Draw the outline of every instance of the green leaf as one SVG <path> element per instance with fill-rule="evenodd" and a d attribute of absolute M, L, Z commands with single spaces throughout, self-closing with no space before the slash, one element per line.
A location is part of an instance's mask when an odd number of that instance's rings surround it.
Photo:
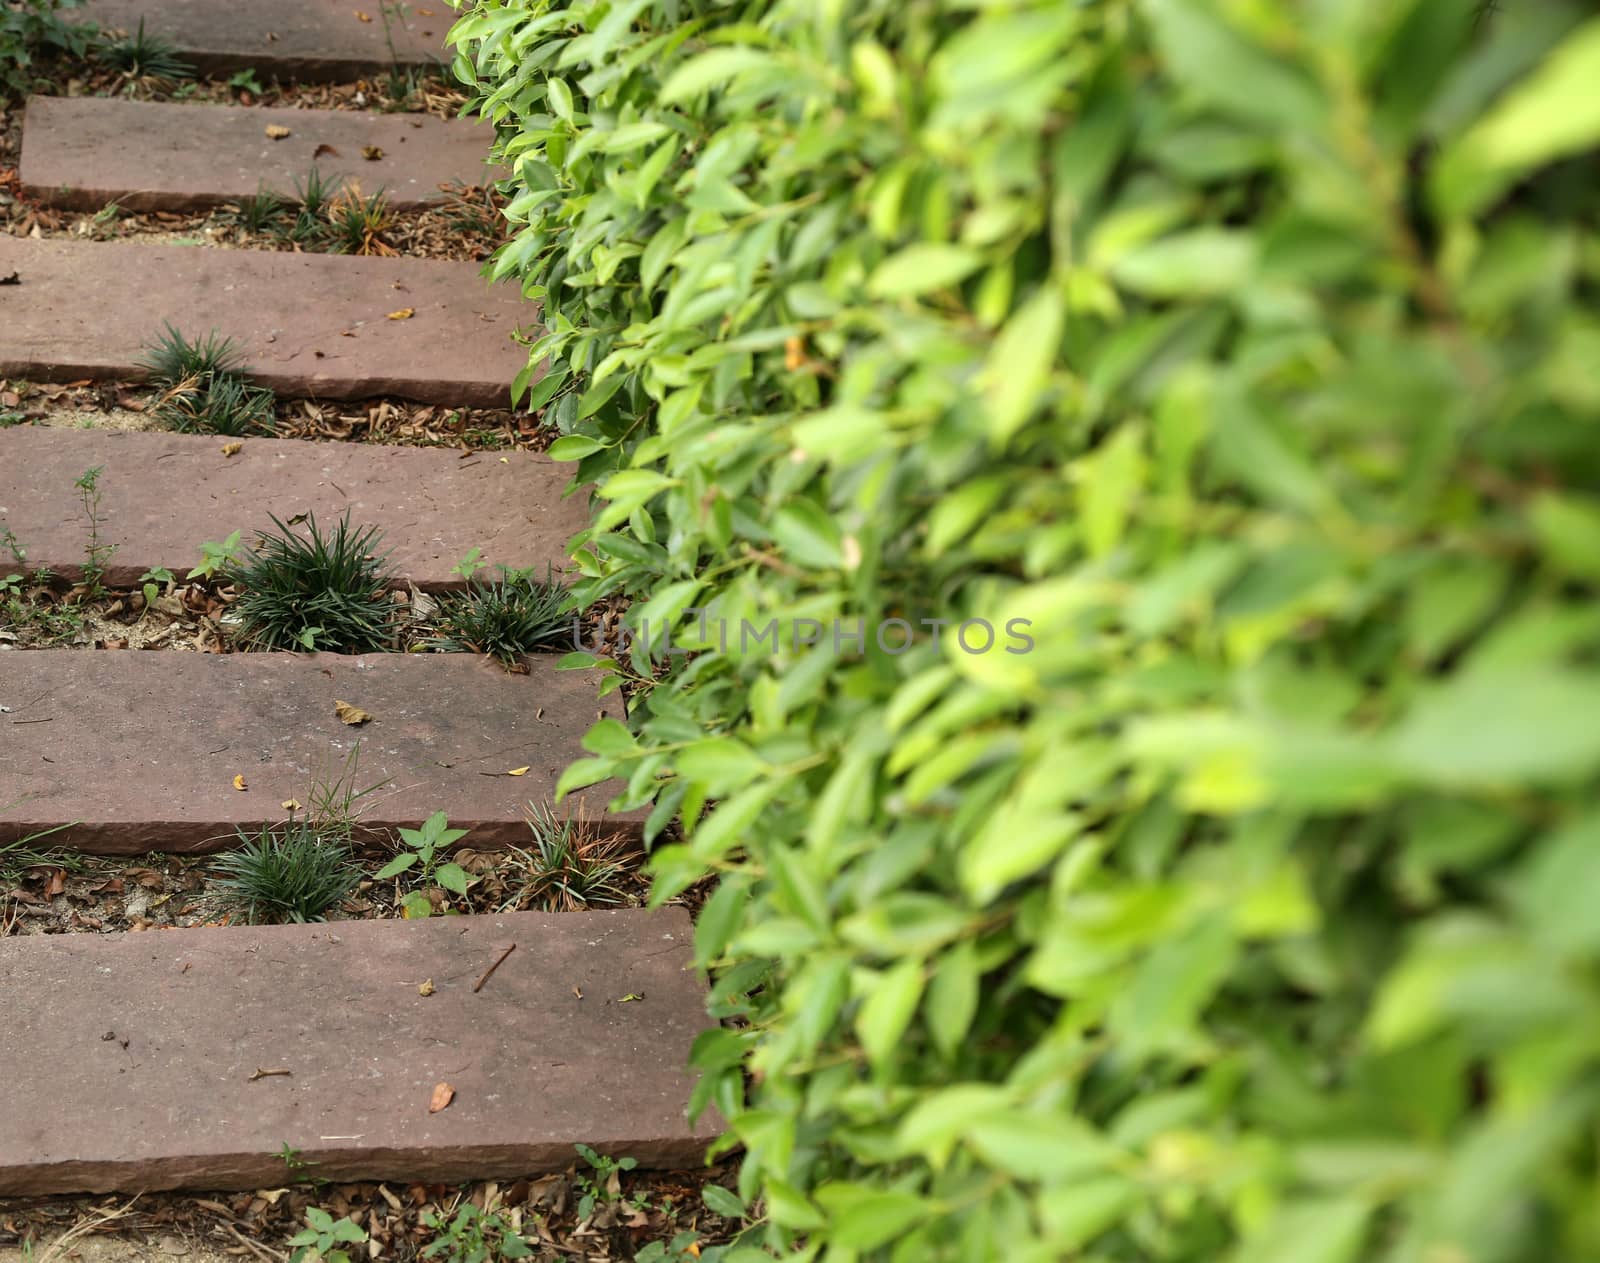
<path fill-rule="evenodd" d="M 877 977 L 856 1018 L 856 1030 L 869 1060 L 875 1067 L 882 1067 L 894 1053 L 921 999 L 923 987 L 923 968 L 919 959 L 900 961 Z"/>
<path fill-rule="evenodd" d="M 435 878 L 440 886 L 458 895 L 466 895 L 471 884 L 471 879 L 465 870 L 455 863 L 446 863 L 438 867 L 435 872 Z"/>
<path fill-rule="evenodd" d="M 1194 228 L 1137 247 L 1118 257 L 1111 267 L 1111 275 L 1124 289 L 1153 298 L 1183 298 L 1230 294 L 1246 286 L 1253 277 L 1258 249 L 1254 237 L 1245 231 L 1216 228 Z"/>
<path fill-rule="evenodd" d="M 1543 492 L 1534 498 L 1530 511 L 1531 520 L 1542 547 L 1553 562 L 1568 574 L 1590 579 L 1600 578 L 1600 502 L 1592 498 Z"/>
<path fill-rule="evenodd" d="M 376 873 L 375 877 L 380 880 L 385 880 L 407 870 L 419 860 L 415 852 L 408 851 L 396 856 Z"/>
<path fill-rule="evenodd" d="M 868 281 L 868 292 L 875 297 L 884 298 L 910 297 L 949 287 L 967 277 L 982 264 L 982 256 L 972 250 L 959 246 L 923 243 L 907 247 L 884 261 L 873 272 Z"/>
<path fill-rule="evenodd" d="M 1473 786 L 1563 782 L 1581 777 L 1600 767 L 1600 725 L 1593 721 L 1600 704 L 1600 675 L 1550 667 L 1529 667 L 1468 671 L 1424 691 L 1385 743 L 1387 753 L 1402 774 L 1439 786 Z"/>
<path fill-rule="evenodd" d="M 1065 305 L 1057 289 L 1047 284 L 1012 316 L 994 342 L 984 369 L 988 431 L 992 443 L 1004 444 L 1042 403 L 1065 323 Z"/>
<path fill-rule="evenodd" d="M 853 1250 L 873 1250 L 896 1237 L 927 1215 L 930 1207 L 925 1199 L 910 1193 L 877 1190 L 868 1185 L 829 1183 L 818 1188 L 816 1198 L 830 1216 L 830 1238 L 836 1245 Z"/>
<path fill-rule="evenodd" d="M 770 55 L 757 49 L 745 48 L 720 48 L 701 53 L 674 71 L 657 93 L 657 101 L 664 106 L 686 100 L 751 69 L 768 67 L 774 62 Z"/>
<path fill-rule="evenodd" d="M 966 1125 L 965 1141 L 993 1166 L 1027 1180 L 1066 1180 L 1098 1172 L 1110 1165 L 1116 1156 L 1113 1148 L 1087 1124 L 1071 1117 L 1046 1110 L 1031 1111 L 1015 1108 L 995 1111 Z"/>
<path fill-rule="evenodd" d="M 639 752 L 639 746 L 633 734 L 618 720 L 606 717 L 593 724 L 585 733 L 582 739 L 583 748 L 594 754 L 605 757 L 625 757 Z"/>
<path fill-rule="evenodd" d="M 745 1203 L 733 1192 L 721 1185 L 708 1183 L 702 1187 L 702 1198 L 706 1206 L 715 1213 L 727 1218 L 742 1219 L 747 1215 Z"/>
<path fill-rule="evenodd" d="M 1434 191 L 1439 204 L 1449 214 L 1465 216 L 1478 212 L 1525 172 L 1568 155 L 1580 153 L 1600 142 L 1600 96 L 1594 89 L 1600 78 L 1600 19 L 1592 19 L 1567 38 L 1528 79 L 1506 94 L 1482 119 L 1440 156 L 1434 178 Z"/>
<path fill-rule="evenodd" d="M 952 1056 L 966 1037 L 978 1008 L 980 976 L 976 952 L 971 943 L 961 943 L 938 960 L 927 994 L 926 1021 L 935 1045 L 947 1057 Z"/>
<path fill-rule="evenodd" d="M 1197 96 L 1230 113 L 1273 129 L 1319 133 L 1332 117 L 1332 110 L 1307 74 L 1290 60 L 1270 53 L 1228 24 L 1209 0 L 1141 0 L 1151 29 L 1171 73 Z"/>
<path fill-rule="evenodd" d="M 676 767 L 680 775 L 702 787 L 708 796 L 722 797 L 739 789 L 768 770 L 766 763 L 743 743 L 727 737 L 714 737 L 690 745 L 676 755 Z"/>

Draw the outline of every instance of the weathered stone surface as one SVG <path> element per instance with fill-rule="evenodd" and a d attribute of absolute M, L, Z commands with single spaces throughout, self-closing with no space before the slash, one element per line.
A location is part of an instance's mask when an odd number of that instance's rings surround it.
<path fill-rule="evenodd" d="M 682 1115 L 694 1080 L 685 1067 L 691 1043 L 705 1024 L 702 990 L 691 970 L 691 925 L 684 910 L 488 916 L 0 939 L 0 986 L 9 1019 L 0 1025 L 0 1195 L 275 1187 L 286 1181 L 281 1146 L 298 1148 L 319 1178 L 434 1182 L 511 1176 L 566 1167 L 578 1142 L 652 1166 L 695 1165 L 718 1124 L 705 1118 L 693 1133 Z M 430 1115 L 429 1096 L 441 1081 L 455 1090 L 449 1107 Z M 512 942 L 514 949 L 477 994 L 472 985 Z M 269 1068 L 291 1073 L 251 1079 Z"/>
<path fill-rule="evenodd" d="M 340 771 L 357 742 L 360 786 L 388 783 L 362 801 L 362 823 L 373 830 L 416 825 L 439 810 L 455 825 L 472 830 L 462 844 L 480 849 L 527 841 L 526 804 L 550 799 L 562 769 L 581 756 L 580 737 L 601 713 L 622 714 L 617 695 L 597 701 L 598 673 L 554 670 L 554 656 L 530 657 L 528 675 L 510 675 L 494 662 L 469 655 L 202 654 L 197 652 L 62 650 L 0 652 L 0 745 L 0 844 L 63 824 L 51 842 L 93 853 L 204 852 L 237 844 L 236 831 L 282 821 L 288 799 L 309 803 L 312 784 Z M 579 792 L 562 803 L 597 818 L 620 787 L 610 783 Z M 334 704 L 342 700 L 374 716 L 358 728 L 337 719 Z M 635 812 L 617 824 L 637 826 Z"/>
<path fill-rule="evenodd" d="M 72 18 L 97 23 L 102 29 L 134 33 L 143 19 L 146 35 L 165 39 L 204 74 L 225 75 L 253 68 L 263 80 L 348 81 L 380 74 L 393 68 L 429 65 L 447 57 L 444 40 L 454 15 L 444 0 L 407 5 L 402 16 L 388 19 L 393 55 L 386 40 L 383 6 L 376 0 L 254 0 L 245 3 L 218 3 L 214 0 L 89 0 Z"/>
<path fill-rule="evenodd" d="M 222 437 L 19 426 L 0 430 L 0 519 L 26 551 L 29 568 L 46 568 L 74 582 L 81 574 L 87 526 L 73 483 L 88 469 L 100 466 L 100 540 L 116 547 L 107 564 L 107 579 L 113 586 L 134 586 L 145 572 L 161 566 L 181 577 L 199 561 L 201 541 L 220 541 L 239 528 L 247 539 L 272 528 L 269 513 L 283 521 L 310 512 L 326 528 L 348 509 L 352 526 L 378 526 L 399 577 L 428 592 L 463 586 L 451 569 L 475 546 L 484 562 L 512 567 L 564 567 L 567 541 L 587 523 L 584 496 L 561 497 L 568 469 L 537 453 L 460 451 L 348 443 L 246 438 L 236 454 L 224 455 Z"/>
<path fill-rule="evenodd" d="M 192 338 L 216 331 L 237 341 L 252 378 L 284 395 L 351 398 L 391 395 L 450 406 L 505 406 L 511 381 L 527 362 L 526 350 L 512 336 L 537 326 L 538 309 L 510 285 L 490 286 L 474 263 L 401 258 L 372 258 L 53 239 L 35 240 L 0 235 L 0 276 L 16 273 L 18 283 L 0 287 L 0 376 L 51 381 L 131 378 L 141 374 L 138 363 L 169 322 Z M 388 315 L 407 309 L 413 316 L 390 320 Z"/>
<path fill-rule="evenodd" d="M 311 170 L 370 195 L 384 189 L 393 208 L 409 209 L 442 199 L 440 184 L 484 185 L 500 175 L 485 164 L 492 135 L 482 124 L 418 114 L 380 114 L 341 110 L 252 109 L 224 106 L 144 102 L 112 98 L 32 98 L 25 112 L 20 173 L 25 194 L 53 206 L 94 211 L 114 200 L 126 210 L 203 211 L 256 194 L 262 186 L 290 199 Z M 266 135 L 267 126 L 285 127 L 290 135 L 276 141 Z M 369 161 L 363 152 L 382 153 Z"/>

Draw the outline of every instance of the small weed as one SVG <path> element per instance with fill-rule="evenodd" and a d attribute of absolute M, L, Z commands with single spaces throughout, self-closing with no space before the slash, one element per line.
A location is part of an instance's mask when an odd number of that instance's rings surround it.
<path fill-rule="evenodd" d="M 317 1207 L 308 1207 L 306 1211 L 307 1227 L 290 1239 L 289 1244 L 295 1248 L 290 1256 L 290 1263 L 351 1263 L 350 1254 L 340 1246 L 357 1245 L 367 1242 L 368 1233 L 347 1215 L 336 1222 L 328 1212 Z M 361 1251 L 363 1258 L 368 1252 Z"/>
<path fill-rule="evenodd" d="M 144 572 L 139 579 L 145 603 L 145 613 L 152 607 L 164 588 L 170 590 L 175 581 L 175 577 L 171 571 L 164 567 L 154 567 Z"/>
<path fill-rule="evenodd" d="M 323 764 L 313 776 L 307 794 L 306 819 L 323 838 L 335 837 L 349 841 L 356 836 L 363 799 L 391 784 L 392 777 L 359 789 L 357 771 L 361 745 L 353 744 L 337 771 Z"/>
<path fill-rule="evenodd" d="M 355 887 L 361 875 L 344 838 L 323 836 L 308 821 L 291 819 L 282 826 L 262 828 L 254 839 L 239 831 L 240 847 L 217 858 L 213 870 L 219 875 L 215 900 L 220 910 L 236 915 L 251 924 L 317 921 Z"/>
<path fill-rule="evenodd" d="M 383 190 L 366 199 L 356 190 L 343 191 L 329 203 L 327 210 L 326 245 L 330 252 L 357 255 L 394 255 L 394 249 L 382 239 L 382 234 L 393 225 L 394 218 Z"/>
<path fill-rule="evenodd" d="M 94 32 L 93 26 L 69 24 L 56 11 L 59 6 L 51 0 L 8 0 L 0 3 L 0 107 L 4 107 L 11 96 L 19 100 L 45 80 L 38 63 L 39 54 L 62 53 L 81 58 L 88 52 Z"/>
<path fill-rule="evenodd" d="M 312 515 L 307 522 L 308 538 L 296 534 L 274 515 L 275 533 L 262 535 L 255 553 L 223 573 L 243 590 L 234 605 L 245 641 L 257 649 L 318 649 L 349 653 L 384 651 L 391 645 L 395 627 L 395 607 L 386 594 L 393 577 L 385 556 L 376 553 L 381 536 L 376 528 L 351 529 L 347 513 L 326 536 Z"/>
<path fill-rule="evenodd" d="M 532 1257 L 530 1245 L 498 1214 L 483 1211 L 471 1202 L 463 1202 L 449 1219 L 430 1211 L 424 1215 L 424 1224 L 439 1235 L 421 1251 L 420 1258 L 444 1260 L 448 1263 L 492 1263 L 496 1260 Z"/>
<path fill-rule="evenodd" d="M 181 80 L 194 78 L 195 68 L 178 57 L 176 46 L 166 39 L 146 33 L 144 20 L 141 18 L 136 34 L 104 45 L 98 54 L 102 61 L 131 79 Z"/>
<path fill-rule="evenodd" d="M 278 231 L 288 210 L 288 205 L 283 197 L 260 184 L 255 195 L 240 199 L 239 209 L 234 216 L 234 222 L 246 231 L 253 234 L 270 234 Z"/>
<path fill-rule="evenodd" d="M 85 546 L 82 584 L 88 597 L 93 600 L 104 594 L 104 580 L 106 564 L 119 546 L 102 543 L 100 534 L 103 521 L 100 508 L 102 495 L 99 485 L 99 479 L 104 467 L 97 466 L 85 471 L 74 483 L 89 528 Z"/>
<path fill-rule="evenodd" d="M 482 548 L 474 547 L 452 568 L 450 573 L 469 580 L 479 570 L 486 568 L 489 563 L 480 560 Z"/>
<path fill-rule="evenodd" d="M 446 814 L 442 811 L 434 814 L 417 830 L 403 828 L 398 831 L 401 844 L 406 848 L 375 874 L 376 880 L 385 880 L 416 868 L 415 880 L 424 887 L 436 885 L 459 895 L 465 895 L 472 881 L 464 869 L 452 862 L 439 863 L 439 853 L 467 834 L 467 829 L 448 829 Z M 408 919 L 425 919 L 432 913 L 432 904 L 425 894 L 420 890 L 409 893 L 402 901 L 403 914 Z"/>
<path fill-rule="evenodd" d="M 0 625 L 16 633 L 22 642 L 44 647 L 72 642 L 84 631 L 85 621 L 80 605 L 63 600 L 51 588 L 52 574 L 47 570 L 39 570 L 26 577 L 20 574 L 11 574 L 0 577 Z"/>
<path fill-rule="evenodd" d="M 500 910 L 531 908 L 545 912 L 572 911 L 591 906 L 616 906 L 628 898 L 620 882 L 628 870 L 624 857 L 629 842 L 623 834 L 596 835 L 582 818 L 558 818 L 548 805 L 531 805 L 527 822 L 534 838 L 528 849 L 512 847 L 507 867 L 524 874 Z"/>
<path fill-rule="evenodd" d="M 26 561 L 26 552 L 14 532 L 6 525 L 0 523 L 0 548 L 9 553 L 18 565 L 23 565 Z"/>
<path fill-rule="evenodd" d="M 558 646 L 569 623 L 564 607 L 568 597 L 567 589 L 555 580 L 549 567 L 543 582 L 532 579 L 532 570 L 510 570 L 501 566 L 497 580 L 474 580 L 466 593 L 446 593 L 438 596 L 434 635 L 427 640 L 427 646 L 453 652 L 468 651 L 492 655 L 506 665 L 513 663 L 519 655 Z M 464 563 L 476 559 L 470 553 Z"/>
<path fill-rule="evenodd" d="M 190 570 L 186 578 L 190 580 L 198 578 L 209 579 L 221 572 L 243 565 L 245 560 L 240 543 L 242 532 L 236 529 L 221 543 L 209 541 L 200 543 L 201 559 L 198 565 Z"/>
<path fill-rule="evenodd" d="M 227 81 L 229 87 L 258 96 L 263 95 L 265 90 L 257 77 L 255 69 L 248 67 L 231 75 Z"/>
<path fill-rule="evenodd" d="M 621 1201 L 620 1175 L 635 1168 L 638 1162 L 629 1156 L 618 1159 L 597 1153 L 591 1146 L 579 1143 L 574 1147 L 594 1173 L 593 1177 L 581 1171 L 575 1177 L 580 1195 L 578 1209 L 580 1219 L 587 1219 L 592 1215 L 596 1204 Z"/>
<path fill-rule="evenodd" d="M 331 204 L 340 194 L 343 181 L 336 179 L 327 182 L 319 169 L 313 166 L 303 180 L 296 180 L 296 201 L 299 207 L 295 221 L 288 233 L 289 239 L 304 244 L 313 244 L 326 235 L 326 215 Z"/>

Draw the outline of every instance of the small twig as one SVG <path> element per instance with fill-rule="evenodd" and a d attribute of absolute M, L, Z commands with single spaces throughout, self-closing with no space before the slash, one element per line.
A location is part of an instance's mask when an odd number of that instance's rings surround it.
<path fill-rule="evenodd" d="M 54 717 L 47 718 L 12 720 L 12 725 L 38 724 L 54 722 Z"/>
<path fill-rule="evenodd" d="M 246 1080 L 251 1082 L 268 1077 L 283 1077 L 292 1075 L 292 1071 L 287 1068 L 259 1068 Z"/>
<path fill-rule="evenodd" d="M 515 950 L 516 945 L 513 941 L 488 968 L 472 988 L 474 993 L 478 993 L 488 980 L 504 960 Z"/>
<path fill-rule="evenodd" d="M 248 1248 L 267 1263 L 281 1263 L 289 1257 L 281 1252 L 270 1250 L 248 1239 L 231 1224 L 224 1223 L 223 1226 L 242 1244 Z"/>

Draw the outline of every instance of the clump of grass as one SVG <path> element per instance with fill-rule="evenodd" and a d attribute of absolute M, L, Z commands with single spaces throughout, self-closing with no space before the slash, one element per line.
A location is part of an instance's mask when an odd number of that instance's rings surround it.
<path fill-rule="evenodd" d="M 288 207 L 284 198 L 261 183 L 255 195 L 242 198 L 234 218 L 239 227 L 252 234 L 275 234 L 280 228 Z"/>
<path fill-rule="evenodd" d="M 243 590 L 232 607 L 240 620 L 242 637 L 251 647 L 264 650 L 293 649 L 355 653 L 383 651 L 391 646 L 396 626 L 395 608 L 387 593 L 394 577 L 385 555 L 377 551 L 382 536 L 376 528 L 351 529 L 348 513 L 325 535 L 312 515 L 307 522 L 307 536 L 298 535 L 274 515 L 275 532 L 262 535 L 253 554 L 225 571 L 225 578 Z"/>
<path fill-rule="evenodd" d="M 330 252 L 359 255 L 392 255 L 396 251 L 382 239 L 382 234 L 392 226 L 394 219 L 385 191 L 381 190 L 370 197 L 363 197 L 356 189 L 341 192 L 329 202 L 327 209 L 326 244 Z"/>
<path fill-rule="evenodd" d="M 233 341 L 214 332 L 192 342 L 168 322 L 162 335 L 140 363 L 162 393 L 150 414 L 165 427 L 185 433 L 207 433 L 236 436 L 270 430 L 275 398 L 270 390 L 249 384 L 240 373 L 244 362 Z"/>
<path fill-rule="evenodd" d="M 340 194 L 342 187 L 342 180 L 326 180 L 320 170 L 313 165 L 304 179 L 296 181 L 295 190 L 298 209 L 295 221 L 288 231 L 289 240 L 304 244 L 313 244 L 326 235 L 327 229 L 326 215 L 331 205 Z"/>
<path fill-rule="evenodd" d="M 142 17 L 135 34 L 105 44 L 97 54 L 103 62 L 133 79 L 179 80 L 193 78 L 196 67 L 179 59 L 175 44 L 162 37 L 147 34 Z"/>
<path fill-rule="evenodd" d="M 427 647 L 453 652 L 474 652 L 491 655 L 509 666 L 520 654 L 561 647 L 570 617 L 563 611 L 569 595 L 565 586 L 556 581 L 549 567 L 543 581 L 534 580 L 532 569 L 514 570 L 501 566 L 497 580 L 472 579 L 468 591 L 439 595 L 433 633 L 426 642 Z"/>
<path fill-rule="evenodd" d="M 218 910 L 253 924 L 317 921 L 354 889 L 362 874 L 344 837 L 323 834 L 308 821 L 291 819 L 279 827 L 264 827 L 253 837 L 239 830 L 240 847 L 219 857 L 212 866 L 217 878 L 212 898 Z"/>
<path fill-rule="evenodd" d="M 509 847 L 505 866 L 510 894 L 499 910 L 531 909 L 549 912 L 573 911 L 593 906 L 615 906 L 628 901 L 623 882 L 629 868 L 626 859 L 629 841 L 622 833 L 600 833 L 581 816 L 558 817 L 548 804 L 530 804 L 527 820 L 533 839 L 527 848 Z"/>

